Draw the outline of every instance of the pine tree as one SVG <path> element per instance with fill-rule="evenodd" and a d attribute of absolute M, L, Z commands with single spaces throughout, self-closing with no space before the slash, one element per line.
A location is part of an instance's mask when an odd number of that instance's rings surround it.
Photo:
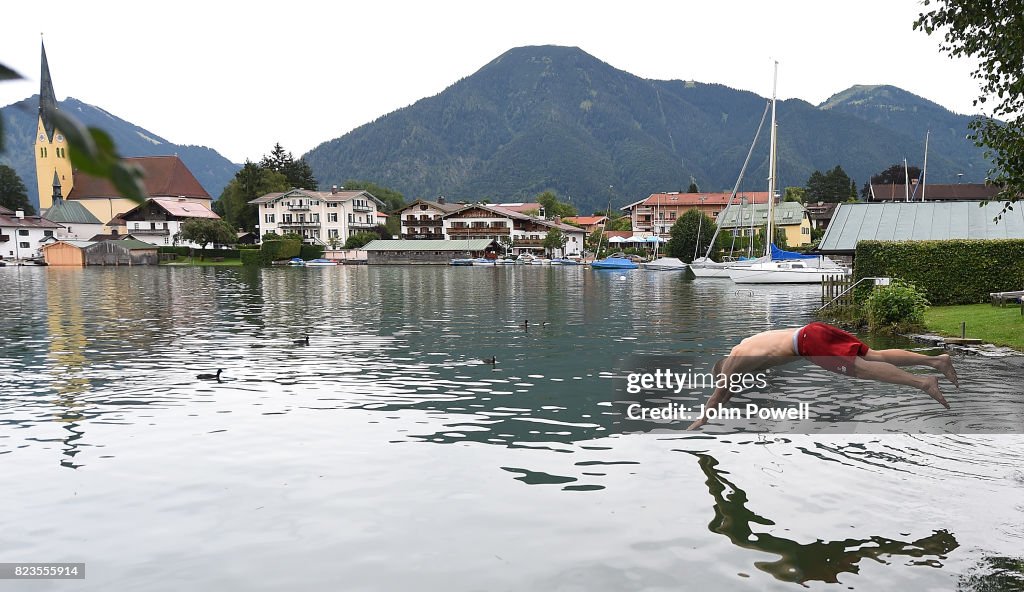
<path fill-rule="evenodd" d="M 5 165 L 0 165 L 0 205 L 10 210 L 15 212 L 19 210 L 30 216 L 35 215 L 35 209 L 29 201 L 26 187 L 21 179 L 13 169 Z"/>

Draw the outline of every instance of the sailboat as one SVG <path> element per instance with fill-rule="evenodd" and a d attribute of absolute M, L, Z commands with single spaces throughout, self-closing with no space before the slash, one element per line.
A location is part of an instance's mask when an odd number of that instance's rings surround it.
<path fill-rule="evenodd" d="M 722 227 L 720 223 L 716 228 L 706 251 L 703 257 L 695 258 L 688 266 L 697 278 L 729 278 L 728 269 L 735 267 L 745 267 L 760 262 L 767 261 L 767 258 L 742 258 L 738 260 L 718 262 L 712 260 L 710 256 Z M 723 212 L 727 211 L 731 207 L 743 178 L 760 134 L 771 104 L 769 101 L 766 107 L 743 165 Z"/>
<path fill-rule="evenodd" d="M 728 268 L 728 275 L 734 282 L 741 284 L 821 283 L 825 276 L 847 275 L 851 273 L 850 269 L 842 266 L 827 257 L 799 254 L 778 249 L 773 243 L 773 236 L 776 168 L 777 164 L 777 134 L 776 111 L 777 61 L 774 74 L 771 107 L 772 114 L 770 136 L 768 206 L 766 235 L 766 251 L 762 260 L 747 266 Z"/>

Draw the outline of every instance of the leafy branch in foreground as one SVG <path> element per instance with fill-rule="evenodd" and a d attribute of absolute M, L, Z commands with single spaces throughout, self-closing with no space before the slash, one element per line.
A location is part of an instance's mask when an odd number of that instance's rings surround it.
<path fill-rule="evenodd" d="M 144 173 L 140 167 L 126 163 L 122 160 L 111 137 L 104 131 L 94 127 L 86 127 L 73 117 L 52 107 L 47 107 L 44 115 L 50 118 L 64 135 L 70 147 L 69 156 L 73 167 L 91 175 L 109 180 L 123 196 L 139 203 L 143 202 L 147 197 L 142 181 Z M 21 79 L 21 75 L 0 63 L 0 82 Z M 3 137 L 2 120 L 0 120 L 0 151 L 3 151 Z"/>
<path fill-rule="evenodd" d="M 985 104 L 991 99 L 992 118 L 978 117 L 969 124 L 975 144 L 986 149 L 985 156 L 992 160 L 993 166 L 989 172 L 989 181 L 1002 187 L 999 198 L 1006 200 L 1004 214 L 1024 193 L 1024 80 L 1020 77 L 1024 69 L 1024 0 L 1007 0 L 996 2 L 979 2 L 975 0 L 922 0 L 925 7 L 935 4 L 932 10 L 920 14 L 913 26 L 929 35 L 941 30 L 944 37 L 939 48 L 953 57 L 970 57 L 978 60 L 978 66 L 971 75 L 981 83 L 981 95 L 974 101 L 974 105 Z"/>

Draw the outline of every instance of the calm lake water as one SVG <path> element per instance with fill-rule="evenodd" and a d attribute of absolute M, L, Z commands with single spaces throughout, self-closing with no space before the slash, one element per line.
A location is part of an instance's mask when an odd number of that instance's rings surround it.
<path fill-rule="evenodd" d="M 766 287 L 740 291 L 729 281 L 690 281 L 677 274 L 537 268 L 351 267 L 298 269 L 182 268 L 0 268 L 0 561 L 85 561 L 85 581 L 0 582 L 4 590 L 781 590 L 816 589 L 1021 589 L 1024 548 L 1024 363 L 1018 358 L 959 357 L 956 362 L 964 388 L 946 390 L 951 412 L 911 389 L 844 379 L 807 365 L 778 371 L 768 389 L 733 399 L 779 405 L 805 401 L 829 419 L 806 434 L 755 431 L 756 425 L 718 423 L 704 432 L 684 432 L 685 424 L 626 419 L 625 371 L 658 359 L 712 361 L 750 333 L 808 323 L 820 297 L 817 287 Z M 971 433 L 886 433 L 904 425 L 910 430 Z M 222 382 L 195 379 L 223 368 Z M 309 347 L 292 344 L 308 334 Z"/>

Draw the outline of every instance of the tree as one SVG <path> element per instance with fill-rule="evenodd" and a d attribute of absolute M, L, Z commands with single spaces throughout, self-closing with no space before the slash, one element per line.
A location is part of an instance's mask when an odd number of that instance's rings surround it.
<path fill-rule="evenodd" d="M 784 190 L 784 196 L 783 201 L 788 202 L 795 202 L 804 203 L 806 192 L 805 188 L 801 187 L 786 187 Z"/>
<path fill-rule="evenodd" d="M 670 239 L 666 246 L 666 252 L 667 256 L 678 258 L 686 262 L 693 262 L 695 251 L 698 257 L 702 257 L 716 230 L 716 224 L 711 218 L 696 209 L 691 209 L 677 219 L 670 229 Z"/>
<path fill-rule="evenodd" d="M 253 230 L 259 223 L 258 208 L 248 202 L 269 193 L 287 191 L 291 185 L 283 174 L 254 163 L 248 160 L 225 188 L 220 197 L 213 205 L 214 211 L 220 215 L 234 228 Z"/>
<path fill-rule="evenodd" d="M 375 232 L 368 232 L 364 231 L 350 235 L 344 245 L 344 249 L 356 249 L 361 248 L 370 242 L 378 239 L 381 237 Z"/>
<path fill-rule="evenodd" d="M 558 228 L 549 228 L 542 244 L 542 245 L 547 252 L 553 254 L 554 250 L 563 250 L 568 241 L 568 237 Z"/>
<path fill-rule="evenodd" d="M 180 230 L 174 237 L 175 242 L 192 242 L 200 245 L 201 251 L 201 261 L 207 244 L 234 244 L 237 236 L 233 227 L 224 220 L 205 218 L 191 218 L 183 223 Z"/>
<path fill-rule="evenodd" d="M 13 169 L 5 165 L 0 165 L 0 205 L 7 208 L 12 211 L 16 211 L 20 210 L 29 216 L 35 215 L 35 210 L 28 198 L 27 189 L 21 179 Z"/>
<path fill-rule="evenodd" d="M 891 185 L 893 184 L 904 185 L 908 179 L 919 179 L 921 175 L 921 169 L 916 166 L 905 167 L 903 163 L 897 163 L 892 165 L 880 173 L 871 177 L 868 183 L 865 183 L 861 191 L 861 195 L 862 199 L 866 200 L 870 199 L 871 195 L 870 185 Z"/>
<path fill-rule="evenodd" d="M 575 207 L 570 204 L 564 203 L 559 201 L 557 195 L 551 191 L 546 191 L 537 196 L 536 201 L 544 207 L 546 217 L 550 219 L 556 217 L 568 217 L 577 215 L 577 211 Z"/>
<path fill-rule="evenodd" d="M 287 180 L 288 188 L 301 188 L 315 191 L 319 187 L 310 167 L 303 158 L 295 160 L 290 152 L 286 152 L 280 143 L 276 143 L 271 153 L 264 156 L 259 164 L 260 168 L 271 170 L 282 174 Z"/>
<path fill-rule="evenodd" d="M 805 194 L 805 199 L 809 202 L 844 202 L 850 197 L 850 193 L 852 180 L 838 164 L 835 168 L 825 173 L 816 170 L 811 175 L 807 182 Z"/>
<path fill-rule="evenodd" d="M 700 192 L 699 188 L 693 179 L 691 177 L 691 182 L 687 190 L 687 193 L 698 193 Z"/>
<path fill-rule="evenodd" d="M 402 208 L 405 204 L 405 200 L 402 193 L 376 184 L 368 181 L 351 180 L 347 180 L 342 187 L 346 190 L 359 190 L 366 191 L 383 202 L 385 212 L 393 212 Z"/>
<path fill-rule="evenodd" d="M 1024 11 L 1019 0 L 996 2 L 980 2 L 976 0 L 924 0 L 924 6 L 935 5 L 930 11 L 919 14 L 913 26 L 929 35 L 942 29 L 944 36 L 939 48 L 954 57 L 972 57 L 979 63 L 971 75 L 982 83 L 980 96 L 974 101 L 975 105 L 987 103 L 989 98 L 993 98 L 991 118 L 976 118 L 969 125 L 973 133 L 970 138 L 980 147 L 986 148 L 985 156 L 994 162 L 988 176 L 991 182 L 1003 188 L 999 196 L 1007 201 L 1004 211 L 1024 193 L 1024 81 L 1020 78 L 1024 69 Z"/>

